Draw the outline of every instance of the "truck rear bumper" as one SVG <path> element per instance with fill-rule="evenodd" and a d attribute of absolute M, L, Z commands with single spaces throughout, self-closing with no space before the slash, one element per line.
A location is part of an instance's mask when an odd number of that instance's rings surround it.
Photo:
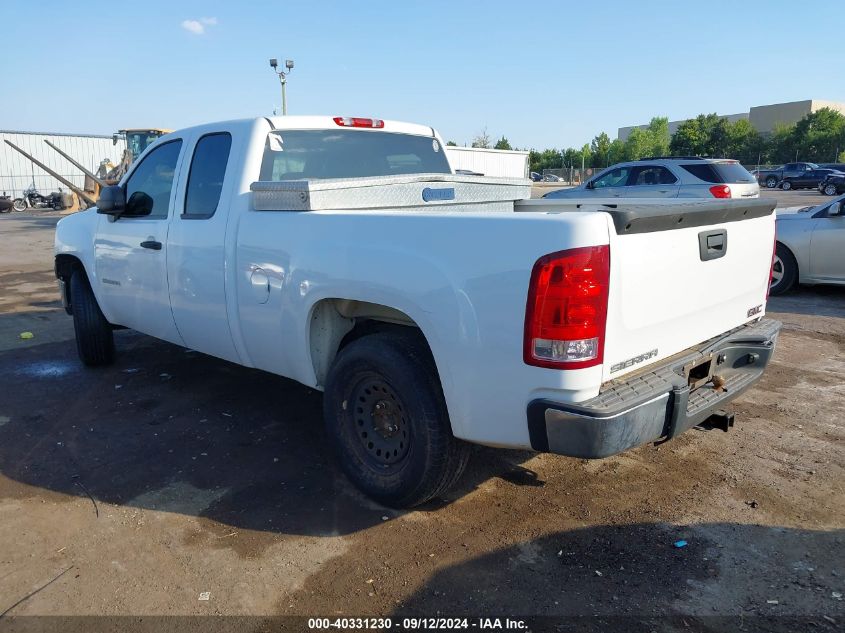
<path fill-rule="evenodd" d="M 773 353 L 781 323 L 771 319 L 764 319 L 739 328 L 672 357 L 646 370 L 604 385 L 597 397 L 575 405 L 543 400 L 532 401 L 528 407 L 528 423 L 531 445 L 535 450 L 583 458 L 600 458 L 610 456 L 651 441 L 673 438 L 688 429 L 702 423 L 728 402 L 735 398 L 759 380 Z"/>

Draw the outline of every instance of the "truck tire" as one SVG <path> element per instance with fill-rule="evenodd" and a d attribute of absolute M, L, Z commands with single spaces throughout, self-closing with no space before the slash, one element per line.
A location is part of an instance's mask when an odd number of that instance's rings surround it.
<path fill-rule="evenodd" d="M 798 277 L 798 267 L 795 258 L 789 249 L 778 241 L 776 249 L 772 270 L 772 278 L 770 286 L 770 295 L 780 295 L 789 291 L 796 284 Z"/>
<path fill-rule="evenodd" d="M 413 507 L 443 494 L 457 482 L 466 465 L 470 446 L 453 436 L 447 410 L 433 359 L 426 346 L 412 335 L 391 332 L 367 335 L 353 341 L 340 351 L 327 377 L 324 398 L 324 418 L 328 434 L 343 469 L 352 482 L 364 493 L 384 505 L 399 508 Z"/>
<path fill-rule="evenodd" d="M 774 188 L 776 187 L 778 183 L 778 179 L 774 176 L 768 176 L 765 180 L 765 184 L 767 188 Z"/>
<path fill-rule="evenodd" d="M 792 189 L 792 185 L 790 181 L 786 180 L 784 180 L 781 185 L 781 187 L 783 191 L 787 191 Z"/>
<path fill-rule="evenodd" d="M 70 294 L 78 356 L 86 366 L 101 366 L 111 364 L 114 360 L 115 351 L 112 327 L 105 318 L 97 302 L 84 271 L 77 270 L 72 273 L 70 284 Z"/>
<path fill-rule="evenodd" d="M 823 189 L 823 194 L 829 196 L 833 196 L 837 194 L 837 189 L 835 185 L 831 184 L 826 184 Z"/>

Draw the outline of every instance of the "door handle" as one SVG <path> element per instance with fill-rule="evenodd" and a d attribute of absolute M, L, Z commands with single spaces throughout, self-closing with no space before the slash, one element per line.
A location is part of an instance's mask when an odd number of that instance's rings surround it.
<path fill-rule="evenodd" d="M 140 245 L 143 248 L 154 250 L 161 250 L 162 246 L 161 242 L 153 240 L 146 240 L 148 241 L 141 242 Z"/>

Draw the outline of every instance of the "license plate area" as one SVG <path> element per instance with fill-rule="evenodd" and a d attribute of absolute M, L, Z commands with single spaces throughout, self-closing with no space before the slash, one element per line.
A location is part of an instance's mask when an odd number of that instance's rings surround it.
<path fill-rule="evenodd" d="M 707 384 L 711 380 L 713 373 L 713 356 L 710 355 L 702 359 L 695 361 L 684 366 L 684 375 L 687 380 L 690 390 L 692 391 L 703 385 Z"/>

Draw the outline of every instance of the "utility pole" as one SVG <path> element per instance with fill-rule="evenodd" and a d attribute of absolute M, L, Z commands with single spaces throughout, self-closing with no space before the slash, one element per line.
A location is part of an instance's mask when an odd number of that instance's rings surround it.
<path fill-rule="evenodd" d="M 282 70 L 278 70 L 278 60 L 272 57 L 269 61 L 271 67 L 278 76 L 281 84 L 282 110 L 282 116 L 287 115 L 286 100 L 286 89 L 287 75 L 293 70 L 294 66 L 293 60 L 285 60 L 285 67 L 287 71 Z"/>

